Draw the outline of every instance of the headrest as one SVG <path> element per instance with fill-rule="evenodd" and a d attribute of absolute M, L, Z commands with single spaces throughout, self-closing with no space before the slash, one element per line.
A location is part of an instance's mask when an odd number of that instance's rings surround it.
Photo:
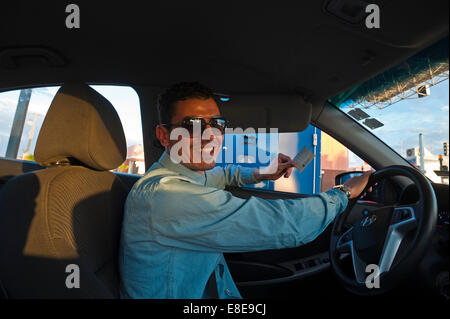
<path fill-rule="evenodd" d="M 74 159 L 95 170 L 109 170 L 118 167 L 126 159 L 126 143 L 122 125 L 117 113 L 111 103 L 100 94 L 86 84 L 71 84 L 64 84 L 58 91 L 51 104 L 39 134 L 34 154 L 36 162 L 44 166 L 49 166 L 59 162 L 70 162 Z"/>

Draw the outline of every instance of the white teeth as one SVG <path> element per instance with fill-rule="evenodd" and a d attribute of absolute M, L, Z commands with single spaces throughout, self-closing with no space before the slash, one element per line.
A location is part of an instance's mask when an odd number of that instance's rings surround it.
<path fill-rule="evenodd" d="M 206 148 L 202 148 L 201 151 L 204 152 L 211 152 L 213 149 L 213 147 L 208 147 Z"/>

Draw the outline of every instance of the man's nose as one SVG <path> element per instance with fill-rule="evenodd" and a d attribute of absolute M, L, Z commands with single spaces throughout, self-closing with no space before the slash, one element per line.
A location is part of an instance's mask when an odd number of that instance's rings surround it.
<path fill-rule="evenodd" d="M 205 127 L 204 134 L 203 132 L 204 139 L 209 140 L 213 140 L 215 137 L 214 130 L 212 130 L 212 128 L 208 123 Z"/>

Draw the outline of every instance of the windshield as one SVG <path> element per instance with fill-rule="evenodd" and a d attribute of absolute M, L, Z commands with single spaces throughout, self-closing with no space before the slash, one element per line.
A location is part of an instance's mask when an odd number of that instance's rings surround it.
<path fill-rule="evenodd" d="M 434 182 L 448 184 L 448 157 L 449 123 L 449 41 L 447 37 L 387 71 L 329 100 L 333 104 L 352 117 L 419 169 Z"/>

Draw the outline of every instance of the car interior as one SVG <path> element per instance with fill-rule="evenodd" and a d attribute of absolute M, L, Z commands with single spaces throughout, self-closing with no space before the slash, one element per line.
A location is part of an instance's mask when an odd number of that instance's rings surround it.
<path fill-rule="evenodd" d="M 226 260 L 236 284 L 244 298 L 380 298 L 398 296 L 448 299 L 448 185 L 433 183 L 412 167 L 410 163 L 359 123 L 330 103 L 329 99 L 385 71 L 448 36 L 449 27 L 448 0 L 417 1 L 373 0 L 381 9 L 381 28 L 368 29 L 364 23 L 366 2 L 358 0 L 330 0 L 271 3 L 233 1 L 219 2 L 170 2 L 162 1 L 117 3 L 79 0 L 81 28 L 69 29 L 65 26 L 66 2 L 15 1 L 2 4 L 0 14 L 0 92 L 51 86 L 61 86 L 52 102 L 39 135 L 33 162 L 0 156 L 0 297 L 8 299 L 37 298 L 118 298 L 120 282 L 117 261 L 122 216 L 126 196 L 140 176 L 110 171 L 126 160 L 126 145 L 122 123 L 110 102 L 88 85 L 115 85 L 132 87 L 139 97 L 146 170 L 162 155 L 154 133 L 158 120 L 156 105 L 158 94 L 173 83 L 184 81 L 198 81 L 212 88 L 217 95 L 229 97 L 229 102 L 219 104 L 224 117 L 239 127 L 278 128 L 279 132 L 299 132 L 311 124 L 335 138 L 376 170 L 371 181 L 379 184 L 370 199 L 350 202 L 346 215 L 333 223 L 314 241 L 296 248 L 225 254 Z M 358 224 L 369 210 L 383 220 L 384 229 L 402 238 L 393 244 L 393 255 L 385 257 L 386 273 L 382 274 L 383 289 L 369 291 L 359 277 L 364 270 L 357 263 L 357 254 L 367 261 L 376 260 L 385 241 L 369 237 Z M 244 198 L 255 196 L 270 199 L 301 198 L 309 195 L 228 186 L 233 195 Z M 66 289 L 66 264 L 79 264 L 83 282 L 81 289 Z M 442 218 L 447 218 L 446 227 L 436 227 Z M 397 218 L 395 225 L 383 215 Z M 346 238 L 351 230 L 353 240 Z M 369 241 L 371 249 L 363 247 Z"/>

